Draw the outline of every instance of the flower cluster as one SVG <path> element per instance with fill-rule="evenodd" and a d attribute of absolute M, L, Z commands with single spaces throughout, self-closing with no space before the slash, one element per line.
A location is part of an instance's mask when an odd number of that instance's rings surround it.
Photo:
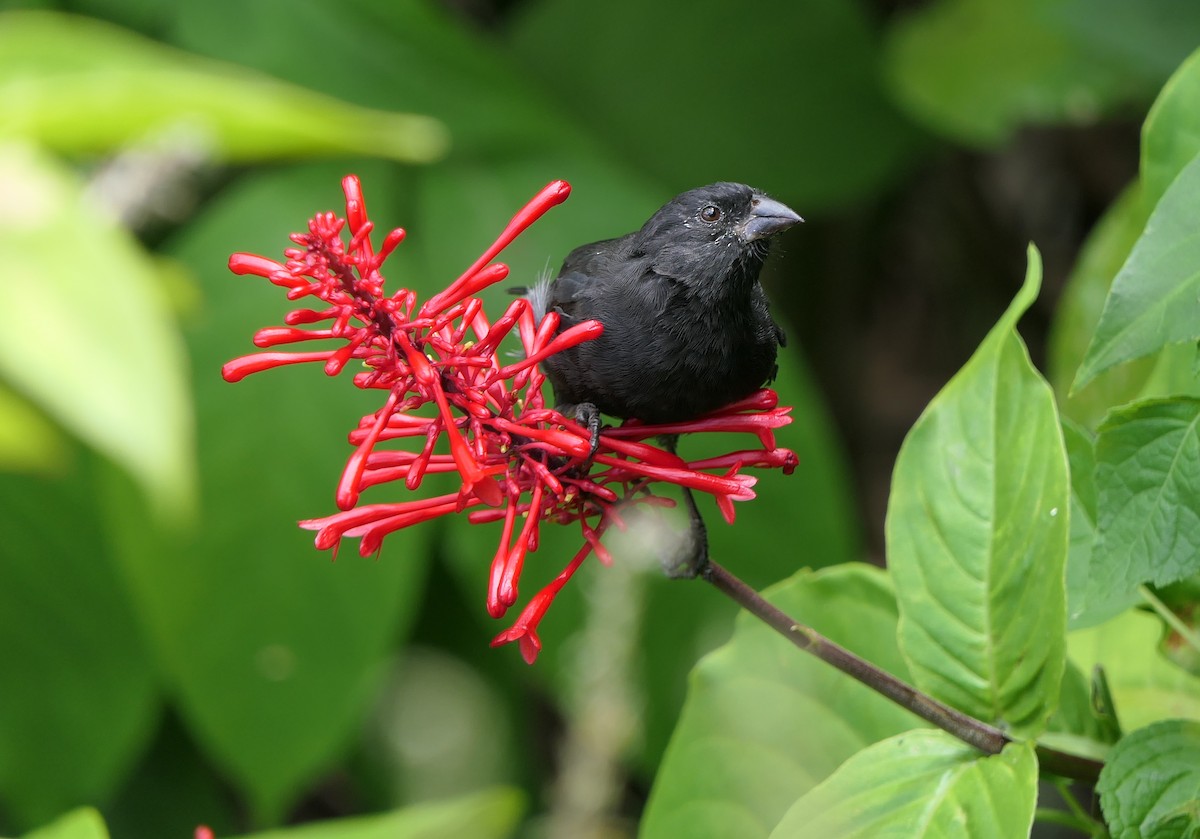
<path fill-rule="evenodd" d="M 316 547 L 335 550 L 344 537 L 358 539 L 362 556 L 378 552 L 387 533 L 443 515 L 466 511 L 471 522 L 502 521 L 502 536 L 492 564 L 486 600 L 489 613 L 498 619 L 517 602 L 519 581 L 526 555 L 536 550 L 541 522 L 579 523 L 584 544 L 555 580 L 530 599 L 513 625 L 494 639 L 493 646 L 517 640 L 525 660 L 532 663 L 541 647 L 536 627 L 557 593 L 590 553 L 606 564 L 612 560 L 599 539 L 609 525 L 622 525 L 621 509 L 630 503 L 673 504 L 651 491 L 659 481 L 713 494 L 725 519 L 733 522 L 733 502 L 753 498 L 755 478 L 741 473 L 745 467 L 795 468 L 796 455 L 775 445 L 773 430 L 791 421 L 771 390 L 761 390 L 745 400 L 693 422 L 654 426 L 629 422 L 603 431 L 593 453 L 587 430 L 548 406 L 539 362 L 551 354 L 600 335 L 603 325 L 591 320 L 561 331 L 555 312 L 536 322 L 528 301 L 517 298 L 497 320 L 488 319 L 476 294 L 507 276 L 507 266 L 492 261 L 510 242 L 570 193 L 566 181 L 551 182 L 515 215 L 496 242 L 445 290 L 422 303 L 406 288 L 385 295 L 381 265 L 404 237 L 404 230 L 391 230 L 376 251 L 358 178 L 345 177 L 346 218 L 324 212 L 311 219 L 307 233 L 294 234 L 284 263 L 251 254 L 235 253 L 228 262 L 233 273 L 258 275 L 286 289 L 288 299 L 315 298 L 320 305 L 290 311 L 283 326 L 259 329 L 253 340 L 263 351 L 229 361 L 221 372 L 228 382 L 287 363 L 320 362 L 329 376 L 339 374 L 353 358 L 363 367 L 353 378 L 356 386 L 386 393 L 381 409 L 364 417 L 348 437 L 354 448 L 336 489 L 337 514 L 299 523 L 316 532 Z M 747 432 L 757 435 L 762 447 L 691 462 L 646 441 L 659 435 L 704 431 Z M 462 482 L 455 493 L 411 500 L 360 505 L 360 494 L 370 486 L 399 482 L 414 491 L 430 473 L 457 473 Z M 337 347 L 305 352 L 281 351 L 275 347 L 315 340 L 336 340 Z M 500 343 L 514 333 L 524 356 L 505 365 Z"/>

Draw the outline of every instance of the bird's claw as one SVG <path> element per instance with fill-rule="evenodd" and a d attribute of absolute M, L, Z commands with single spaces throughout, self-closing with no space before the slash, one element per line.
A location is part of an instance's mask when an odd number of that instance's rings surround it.
<path fill-rule="evenodd" d="M 589 402 L 575 404 L 574 411 L 574 417 L 577 423 L 586 428 L 589 433 L 589 451 L 583 462 L 584 472 L 590 467 L 594 457 L 599 448 L 601 423 L 600 412 L 594 404 Z"/>

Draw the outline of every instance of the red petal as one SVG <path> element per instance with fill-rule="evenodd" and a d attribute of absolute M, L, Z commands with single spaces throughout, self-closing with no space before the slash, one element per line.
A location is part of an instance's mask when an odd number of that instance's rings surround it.
<path fill-rule="evenodd" d="M 285 267 L 279 263 L 265 257 L 247 253 L 234 253 L 229 257 L 228 266 L 233 273 L 240 275 L 245 275 L 249 274 L 269 278 L 276 272 L 282 272 L 287 273 Z"/>
<path fill-rule="evenodd" d="M 227 362 L 222 368 L 222 377 L 229 382 L 237 382 L 249 375 L 268 369 L 293 364 L 319 361 L 324 362 L 332 355 L 334 351 L 320 351 L 322 352 L 299 353 L 271 352 L 250 354 Z"/>

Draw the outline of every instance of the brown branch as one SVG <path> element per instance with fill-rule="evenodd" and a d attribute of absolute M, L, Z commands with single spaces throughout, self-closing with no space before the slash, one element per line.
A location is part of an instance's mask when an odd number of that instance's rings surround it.
<path fill-rule="evenodd" d="M 698 575 L 798 647 L 822 660 L 925 720 L 986 754 L 998 754 L 1013 738 L 999 729 L 961 712 L 927 695 L 806 626 L 795 621 L 722 566 L 710 560 Z M 1104 764 L 1093 759 L 1060 751 L 1038 744 L 1036 751 L 1041 766 L 1051 773 L 1080 781 L 1095 783 Z"/>

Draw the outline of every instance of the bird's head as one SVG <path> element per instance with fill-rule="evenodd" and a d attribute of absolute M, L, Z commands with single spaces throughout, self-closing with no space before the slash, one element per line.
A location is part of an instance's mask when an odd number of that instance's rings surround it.
<path fill-rule="evenodd" d="M 663 206 L 637 233 L 637 250 L 653 256 L 659 273 L 686 281 L 691 279 L 704 280 L 704 275 L 733 269 L 735 264 L 746 264 L 755 279 L 768 250 L 770 237 L 802 221 L 801 217 L 787 206 L 744 184 L 721 182 L 684 192 Z"/>

